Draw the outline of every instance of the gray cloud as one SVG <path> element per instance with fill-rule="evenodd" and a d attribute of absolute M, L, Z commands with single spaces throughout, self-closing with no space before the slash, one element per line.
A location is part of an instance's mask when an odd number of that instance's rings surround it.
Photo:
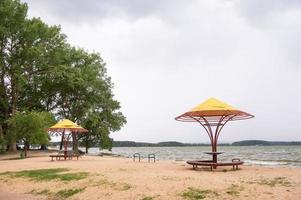
<path fill-rule="evenodd" d="M 108 64 L 108 70 L 115 84 L 116 97 L 121 101 L 122 109 L 128 119 L 128 124 L 119 132 L 112 135 L 117 140 L 157 141 L 172 140 L 191 142 L 205 142 L 209 140 L 202 129 L 197 124 L 175 122 L 174 117 L 184 112 L 209 97 L 214 96 L 256 116 L 253 120 L 230 123 L 223 131 L 220 140 L 229 141 L 244 139 L 301 140 L 301 129 L 297 120 L 301 111 L 300 77 L 301 27 L 301 7 L 299 1 L 274 1 L 235 0 L 221 1 L 217 0 L 187 1 L 95 1 L 44 1 L 26 0 L 29 4 L 31 16 L 39 16 L 48 23 L 61 25 L 73 45 L 100 52 Z"/>
<path fill-rule="evenodd" d="M 257 0 L 250 1 L 252 0 L 239 0 L 241 1 L 237 1 L 237 8 L 239 13 L 248 20 L 255 25 L 261 26 L 261 28 L 264 28 L 264 26 L 269 26 L 269 23 L 273 22 L 273 18 L 283 17 L 283 15 L 288 14 L 291 12 L 298 11 L 298 9 L 300 13 L 301 5 L 301 1 L 299 0 L 288 0 L 284 1 L 280 0 L 267 0 L 263 1 Z"/>
<path fill-rule="evenodd" d="M 135 20 L 149 16 L 154 14 L 163 13 L 168 9 L 172 7 L 178 6 L 185 5 L 189 4 L 189 0 L 184 3 L 183 1 L 177 1 L 169 0 L 161 1 L 143 0 L 145 1 L 137 0 L 89 0 L 85 1 L 81 0 L 67 0 L 63 1 L 59 0 L 45 0 L 41 1 L 31 0 L 25 1 L 33 6 L 32 9 L 47 10 L 48 14 L 49 14 L 56 18 L 67 21 L 70 23 L 94 23 L 100 20 L 104 20 L 108 18 L 122 18 L 130 20 Z"/>

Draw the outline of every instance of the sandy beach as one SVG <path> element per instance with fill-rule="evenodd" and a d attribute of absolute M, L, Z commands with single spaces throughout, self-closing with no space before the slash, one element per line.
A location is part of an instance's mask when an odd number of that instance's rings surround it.
<path fill-rule="evenodd" d="M 212 172 L 205 169 L 194 170 L 189 166 L 183 162 L 163 161 L 159 161 L 155 163 L 148 163 L 146 159 L 139 163 L 127 158 L 84 156 L 78 160 L 62 161 L 57 161 L 51 162 L 49 157 L 45 156 L 41 157 L 35 157 L 19 160 L 0 160 L 0 199 L 64 199 L 58 194 L 60 190 L 75 189 L 81 191 L 67 198 L 70 199 L 131 199 L 135 200 L 164 199 L 198 199 L 193 195 L 196 191 L 203 194 L 199 199 L 255 199 L 292 199 L 300 199 L 301 195 L 301 168 L 273 168 L 253 166 L 242 166 L 241 170 L 233 171 L 228 167 L 221 168 Z M 14 172 L 24 170 L 49 169 L 52 168 L 64 168 L 69 169 L 68 173 L 78 173 L 87 172 L 87 177 L 79 180 L 66 181 L 58 180 L 32 180 L 27 177 L 15 177 L 6 171 Z"/>

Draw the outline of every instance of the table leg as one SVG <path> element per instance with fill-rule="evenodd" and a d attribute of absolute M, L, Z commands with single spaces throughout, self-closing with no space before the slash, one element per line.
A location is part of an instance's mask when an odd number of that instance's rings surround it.
<path fill-rule="evenodd" d="M 217 163 L 217 154 L 213 154 L 213 162 L 216 163 Z M 213 167 L 215 170 L 217 166 L 215 165 Z"/>

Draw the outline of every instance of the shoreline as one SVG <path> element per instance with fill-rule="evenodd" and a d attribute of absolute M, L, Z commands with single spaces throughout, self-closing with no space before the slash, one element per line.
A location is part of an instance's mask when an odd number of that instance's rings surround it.
<path fill-rule="evenodd" d="M 301 165 L 281 164 L 261 164 L 264 163 L 271 163 L 284 162 L 282 161 L 271 161 L 251 160 L 242 160 L 245 162 L 242 166 L 260 167 L 277 168 L 289 168 L 287 169 L 293 168 L 291 169 L 297 168 L 301 169 Z M 33 149 L 35 150 L 29 150 L 28 153 L 28 158 L 43 157 L 49 157 L 50 154 L 56 153 L 60 150 L 55 149 L 43 150 Z M 103 157 L 103 156 L 115 158 L 133 159 L 132 157 L 119 154 L 112 153 L 106 152 L 100 152 L 96 154 L 94 153 L 82 154 L 82 156 Z M 0 154 L 0 162 L 3 160 L 16 160 L 20 159 L 20 153 L 23 151 L 19 150 L 17 151 L 19 152 Z M 174 160 L 170 159 L 156 159 L 156 162 L 164 161 L 171 162 L 185 163 L 186 165 L 186 161 L 190 159 L 178 159 Z M 146 156 L 141 160 L 146 160 L 147 162 L 147 160 Z"/>

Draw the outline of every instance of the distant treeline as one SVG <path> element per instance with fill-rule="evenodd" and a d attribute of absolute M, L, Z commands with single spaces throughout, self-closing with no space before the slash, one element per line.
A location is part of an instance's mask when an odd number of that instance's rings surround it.
<path fill-rule="evenodd" d="M 301 145 L 301 141 L 289 141 L 291 142 L 285 141 L 272 141 L 256 140 L 246 140 L 242 141 L 234 142 L 233 141 L 232 146 L 252 146 L 256 145 L 265 146 L 279 146 L 296 145 Z"/>
<path fill-rule="evenodd" d="M 207 143 L 184 143 L 172 141 L 155 143 L 136 142 L 132 141 L 114 141 L 113 143 L 113 147 L 158 147 L 171 146 L 169 147 L 176 146 L 211 146 L 211 144 Z M 221 143 L 217 145 L 222 146 L 253 146 L 257 145 L 262 146 L 276 146 L 297 145 L 301 145 L 301 141 L 294 141 L 290 142 L 284 141 L 274 141 L 254 140 L 246 140 L 242 141 L 239 141 L 231 143 Z"/>
<path fill-rule="evenodd" d="M 162 142 L 156 143 L 137 142 L 131 141 L 114 141 L 113 143 L 113 147 L 162 147 L 167 146 L 171 147 L 175 146 L 209 146 L 212 144 L 206 143 L 184 143 L 173 141 Z M 228 146 L 232 144 L 223 143 L 218 145 L 224 146 Z"/>
<path fill-rule="evenodd" d="M 155 143 L 137 142 L 131 141 L 113 141 L 113 147 L 168 147 L 191 146 L 211 146 L 211 144 L 207 143 L 184 143 L 173 141 Z M 278 146 L 297 145 L 301 145 L 301 141 L 294 141 L 290 142 L 284 141 L 279 141 L 275 142 L 275 141 L 254 140 L 253 140 L 245 140 L 243 141 L 239 141 L 231 143 L 221 143 L 217 145 L 222 146 L 257 146 Z M 60 142 L 50 142 L 50 144 L 56 146 L 60 144 Z"/>

